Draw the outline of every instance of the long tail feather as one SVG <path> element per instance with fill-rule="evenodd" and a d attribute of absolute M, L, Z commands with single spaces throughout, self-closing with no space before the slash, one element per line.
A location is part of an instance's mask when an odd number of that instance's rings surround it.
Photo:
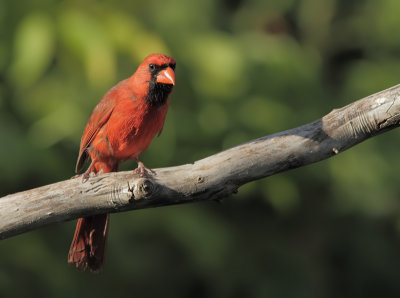
<path fill-rule="evenodd" d="M 75 264 L 77 269 L 83 271 L 88 268 L 93 272 L 97 272 L 101 270 L 104 262 L 107 234 L 109 222 L 109 214 L 102 214 L 79 219 L 76 228 L 73 240 L 68 255 L 68 263 Z"/>

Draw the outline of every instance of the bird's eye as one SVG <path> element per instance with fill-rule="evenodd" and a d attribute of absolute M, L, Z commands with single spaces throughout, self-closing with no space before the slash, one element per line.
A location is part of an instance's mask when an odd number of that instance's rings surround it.
<path fill-rule="evenodd" d="M 174 64 L 170 64 L 170 67 L 174 70 L 175 70 L 175 66 L 177 65 Z"/>
<path fill-rule="evenodd" d="M 155 65 L 153 64 L 149 64 L 149 68 L 151 71 L 155 70 Z"/>

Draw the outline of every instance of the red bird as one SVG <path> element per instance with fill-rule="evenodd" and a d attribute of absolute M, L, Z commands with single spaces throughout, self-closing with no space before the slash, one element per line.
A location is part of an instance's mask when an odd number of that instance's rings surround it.
<path fill-rule="evenodd" d="M 162 131 L 169 104 L 169 97 L 175 84 L 175 75 L 174 71 L 176 63 L 173 58 L 160 54 L 152 54 L 145 58 L 136 71 L 131 77 L 120 82 L 108 91 L 92 112 L 82 135 L 79 154 L 76 167 L 76 173 L 81 170 L 85 161 L 89 157 L 92 162 L 82 178 L 87 179 L 91 173 L 106 173 L 118 170 L 120 161 L 134 159 L 139 163 L 136 171 L 143 175 L 152 172 L 138 160 L 139 156 L 149 145 L 154 137 Z M 103 266 L 107 233 L 109 222 L 109 214 L 102 214 L 79 219 L 71 246 L 69 251 L 68 262 L 75 265 L 79 270 L 89 269 L 94 272 L 99 271 Z"/>

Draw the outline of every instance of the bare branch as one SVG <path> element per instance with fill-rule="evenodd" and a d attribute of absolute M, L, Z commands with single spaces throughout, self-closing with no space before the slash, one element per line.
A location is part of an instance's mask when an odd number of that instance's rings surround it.
<path fill-rule="evenodd" d="M 319 120 L 300 127 L 250 141 L 193 163 L 175 167 L 155 169 L 156 175 L 153 179 L 141 178 L 131 171 L 106 174 L 90 178 L 87 182 L 83 183 L 81 178 L 72 179 L 7 196 L 0 199 L 0 239 L 2 239 L 52 223 L 69 220 L 84 216 L 105 213 L 109 213 L 205 200 L 216 200 L 237 192 L 238 187 L 246 183 L 290 169 L 299 167 L 331 157 L 373 136 L 399 126 L 400 114 L 400 84 L 391 88 L 358 101 L 339 109 L 334 110 Z"/>

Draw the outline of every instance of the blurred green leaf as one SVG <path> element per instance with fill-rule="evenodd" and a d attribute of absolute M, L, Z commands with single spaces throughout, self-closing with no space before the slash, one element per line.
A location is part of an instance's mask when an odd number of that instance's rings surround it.
<path fill-rule="evenodd" d="M 268 178 L 264 186 L 264 193 L 266 198 L 277 210 L 283 214 L 287 214 L 293 212 L 296 207 L 300 204 L 299 192 L 296 185 L 290 180 L 281 175 L 277 175 Z"/>
<path fill-rule="evenodd" d="M 211 33 L 197 36 L 192 40 L 187 49 L 187 59 L 193 73 L 193 79 L 192 83 L 197 92 L 207 97 L 216 98 L 225 98 L 227 99 L 242 95 L 248 83 L 248 79 L 245 75 L 245 61 L 240 49 L 239 44 L 229 36 L 221 33 Z"/>
<path fill-rule="evenodd" d="M 64 10 L 60 17 L 60 31 L 61 37 L 66 47 L 72 51 L 81 61 L 85 67 L 85 71 L 89 81 L 93 86 L 98 87 L 111 84 L 115 78 L 115 55 L 103 28 L 99 21 L 89 15 L 77 10 Z"/>
<path fill-rule="evenodd" d="M 223 132 L 227 129 L 228 125 L 228 116 L 226 112 L 220 104 L 216 103 L 212 103 L 206 105 L 199 111 L 198 118 L 199 123 L 202 129 L 203 129 L 210 135 L 217 135 Z"/>
<path fill-rule="evenodd" d="M 65 102 L 50 114 L 34 123 L 28 132 L 28 136 L 31 142 L 37 147 L 46 148 L 51 146 L 63 139 L 77 133 L 81 130 L 79 125 L 83 122 L 76 120 L 81 114 L 75 105 Z"/>
<path fill-rule="evenodd" d="M 245 101 L 244 101 L 237 111 L 237 118 L 241 120 L 243 126 L 248 126 L 250 129 L 255 130 L 265 131 L 271 133 L 278 132 L 276 131 L 287 129 L 286 124 L 288 120 L 292 114 L 287 106 L 278 102 L 264 98 L 260 97 L 250 97 Z"/>
<path fill-rule="evenodd" d="M 51 19 L 46 15 L 39 12 L 33 12 L 24 18 L 19 25 L 15 36 L 14 47 L 15 48 L 13 61 L 10 70 L 10 76 L 15 86 L 25 88 L 30 86 L 45 72 L 51 61 L 55 45 L 54 27 Z"/>

